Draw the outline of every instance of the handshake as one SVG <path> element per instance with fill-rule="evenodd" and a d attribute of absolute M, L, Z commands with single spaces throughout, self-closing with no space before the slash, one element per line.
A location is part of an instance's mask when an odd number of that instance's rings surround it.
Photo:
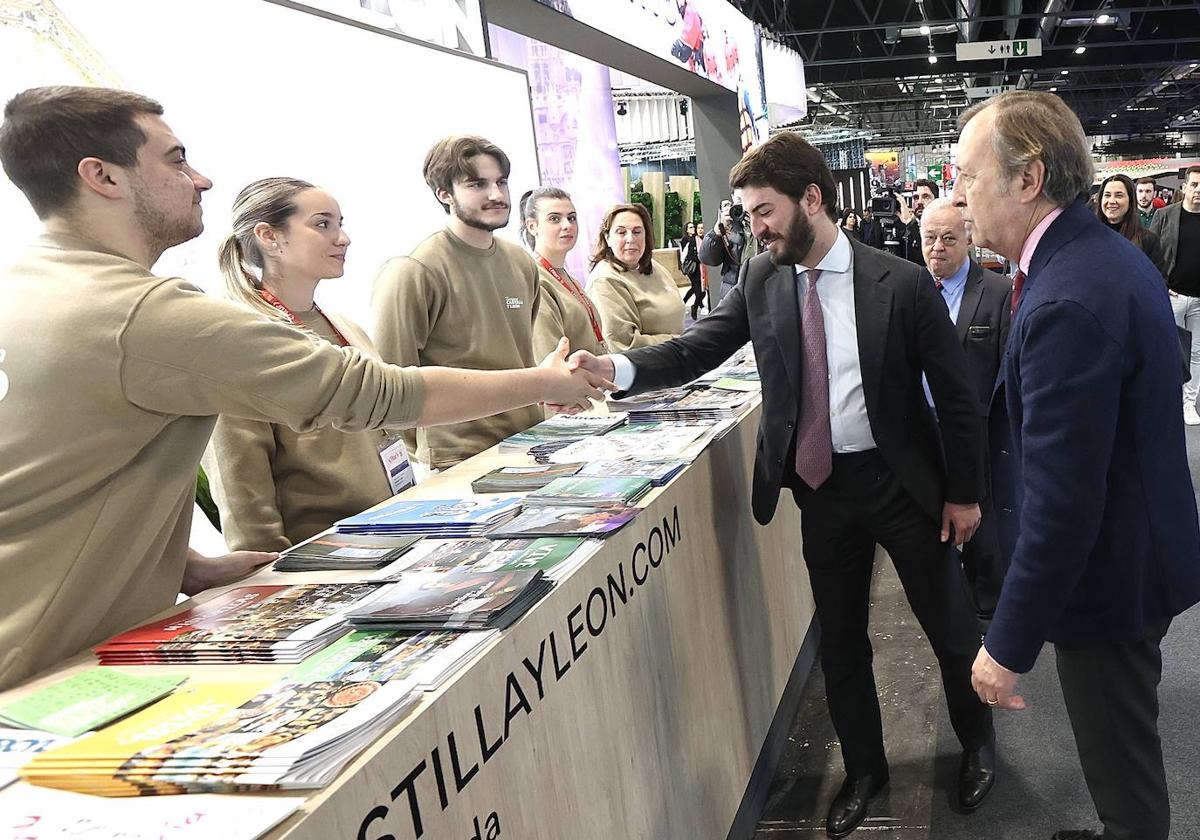
<path fill-rule="evenodd" d="M 591 400 L 604 400 L 606 391 L 615 391 L 615 366 L 610 356 L 597 357 L 586 351 L 581 350 L 569 355 L 569 340 L 563 336 L 555 350 L 538 365 L 552 377 L 548 383 L 547 397 L 544 401 L 545 405 L 558 413 L 576 414 L 591 408 Z"/>

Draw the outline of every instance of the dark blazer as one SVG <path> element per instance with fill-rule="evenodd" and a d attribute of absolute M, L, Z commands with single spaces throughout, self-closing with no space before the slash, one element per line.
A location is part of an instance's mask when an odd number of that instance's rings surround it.
<path fill-rule="evenodd" d="M 1178 252 L 1178 245 L 1181 213 L 1183 212 L 1182 202 L 1176 202 L 1155 212 L 1149 230 L 1157 237 L 1161 256 L 1161 269 L 1164 277 L 1169 278 L 1175 266 Z"/>
<path fill-rule="evenodd" d="M 884 249 L 884 236 L 881 224 L 877 219 L 872 218 L 871 220 L 864 220 L 860 226 L 860 241 L 869 246 L 879 249 Z"/>
<path fill-rule="evenodd" d="M 955 329 L 967 357 L 968 372 L 975 387 L 981 417 L 986 418 L 1009 334 L 1012 284 L 1008 277 L 982 268 L 978 263 L 971 260 Z"/>
<path fill-rule="evenodd" d="M 943 501 L 974 503 L 982 497 L 982 429 L 966 372 L 965 359 L 942 298 L 914 265 L 851 239 L 859 354 L 868 419 L 879 453 L 922 509 L 940 524 Z M 802 346 L 795 269 L 775 266 L 764 251 L 744 264 L 737 285 L 727 292 L 717 309 L 678 338 L 626 354 L 638 369 L 632 393 L 685 383 L 720 364 L 748 340 L 752 340 L 763 389 L 763 408 L 758 435 L 752 503 L 755 518 L 764 525 L 772 519 L 784 479 L 797 482 L 796 497 L 800 504 L 810 490 L 794 477 L 794 430 L 799 408 Z M 938 404 L 948 472 L 943 466 L 937 432 L 920 383 L 923 369 Z"/>
<path fill-rule="evenodd" d="M 731 230 L 724 237 L 715 229 L 705 234 L 699 248 L 699 259 L 706 265 L 720 268 L 721 282 L 727 285 L 736 284 L 739 274 L 742 251 L 745 244 L 745 236 L 738 230 Z"/>
<path fill-rule="evenodd" d="M 1051 224 L 1034 253 L 992 401 L 989 423 L 994 498 L 1002 547 L 1010 565 L 986 643 L 989 653 L 1010 671 L 1029 671 L 1046 639 L 1070 647 L 1143 639 L 1146 626 L 1179 613 L 1200 600 L 1200 530 L 1185 446 L 1174 317 L 1161 278 L 1137 247 L 1103 224 L 1078 200 Z"/>

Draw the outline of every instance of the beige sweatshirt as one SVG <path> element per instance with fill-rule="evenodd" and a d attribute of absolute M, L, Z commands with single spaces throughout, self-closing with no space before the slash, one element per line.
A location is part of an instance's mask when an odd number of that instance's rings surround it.
<path fill-rule="evenodd" d="M 381 358 L 398 365 L 436 365 L 483 370 L 497 370 L 535 366 L 531 335 L 539 303 L 538 273 L 531 257 L 516 245 L 497 238 L 489 249 L 472 248 L 446 229 L 425 239 L 409 256 L 389 260 L 379 271 L 372 293 L 373 333 Z M 452 466 L 545 419 L 542 410 L 535 405 L 470 422 L 419 429 L 405 434 L 410 454 L 436 469 Z"/>
<path fill-rule="evenodd" d="M 678 289 L 666 270 L 653 261 L 651 275 L 616 267 L 607 260 L 601 260 L 590 273 L 589 292 L 601 313 L 605 339 L 611 353 L 662 343 L 682 333 L 685 307 Z"/>
<path fill-rule="evenodd" d="M 534 358 L 540 361 L 555 349 L 561 337 L 565 336 L 569 339 L 571 351 L 586 350 L 597 356 L 608 353 L 606 345 L 596 337 L 586 306 L 543 267 L 538 263 L 539 280 L 541 289 L 540 304 L 534 326 L 533 341 Z M 583 299 L 591 305 L 597 323 L 602 324 L 600 313 L 579 284 L 563 268 L 558 268 L 559 273 L 567 282 L 575 285 Z"/>
<path fill-rule="evenodd" d="M 328 426 L 299 433 L 282 424 L 220 415 L 202 463 L 210 479 L 211 490 L 220 512 L 222 531 L 230 550 L 280 551 L 324 531 L 341 518 L 357 514 L 393 495 L 377 449 L 389 437 L 386 431 L 343 432 Z M 315 310 L 295 314 L 313 333 L 296 329 L 296 341 L 313 341 L 313 334 L 336 346 L 339 342 L 328 321 Z M 350 344 L 372 358 L 377 356 L 367 335 L 354 323 L 323 310 Z"/>
<path fill-rule="evenodd" d="M 187 551 L 197 467 L 218 413 L 284 423 L 300 431 L 334 424 L 348 432 L 416 422 L 425 398 L 417 373 L 380 364 L 356 350 L 296 339 L 295 329 L 205 293 L 181 279 L 158 277 L 129 260 L 73 239 L 44 237 L 0 277 L 0 605 L 0 689 L 172 606 L 180 588 Z"/>

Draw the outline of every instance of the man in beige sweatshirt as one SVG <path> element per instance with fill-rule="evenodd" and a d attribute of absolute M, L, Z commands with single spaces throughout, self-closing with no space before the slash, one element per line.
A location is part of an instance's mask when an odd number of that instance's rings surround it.
<path fill-rule="evenodd" d="M 506 226 L 512 209 L 508 184 L 511 163 L 503 151 L 482 137 L 463 135 L 442 139 L 428 152 L 424 165 L 424 178 L 448 216 L 445 229 L 427 238 L 408 256 L 389 260 L 379 271 L 372 294 L 373 338 L 383 360 L 400 365 L 451 365 L 482 370 L 522 367 L 533 364 L 533 324 L 539 307 L 540 283 L 534 260 L 516 244 L 496 238 L 493 232 Z M 406 443 L 417 459 L 433 469 L 448 468 L 545 419 L 538 407 L 526 407 L 463 423 L 414 430 L 406 434 Z"/>
<path fill-rule="evenodd" d="M 201 233 L 201 195 L 212 183 L 192 168 L 156 102 L 136 94 L 101 88 L 56 87 L 27 90 L 8 102 L 0 130 L 0 162 L 45 224 L 43 236 L 0 279 L 0 614 L 0 690 L 170 606 L 183 586 L 189 591 L 226 583 L 248 571 L 263 554 L 206 559 L 188 552 L 188 539 L 197 466 L 218 413 L 284 423 L 298 430 L 330 425 L 349 430 L 454 422 L 561 397 L 582 407 L 603 380 L 574 378 L 565 365 L 565 346 L 538 368 L 498 372 L 397 368 L 329 343 L 297 342 L 292 328 L 208 295 L 182 279 L 155 276 L 150 269 L 164 250 Z"/>

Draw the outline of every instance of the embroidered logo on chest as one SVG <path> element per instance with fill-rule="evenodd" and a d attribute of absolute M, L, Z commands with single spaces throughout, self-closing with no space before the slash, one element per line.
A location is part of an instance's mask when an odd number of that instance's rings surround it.
<path fill-rule="evenodd" d="M 524 305 L 524 301 L 519 298 L 510 296 L 505 298 L 505 302 L 506 308 L 514 310 L 522 309 Z"/>

